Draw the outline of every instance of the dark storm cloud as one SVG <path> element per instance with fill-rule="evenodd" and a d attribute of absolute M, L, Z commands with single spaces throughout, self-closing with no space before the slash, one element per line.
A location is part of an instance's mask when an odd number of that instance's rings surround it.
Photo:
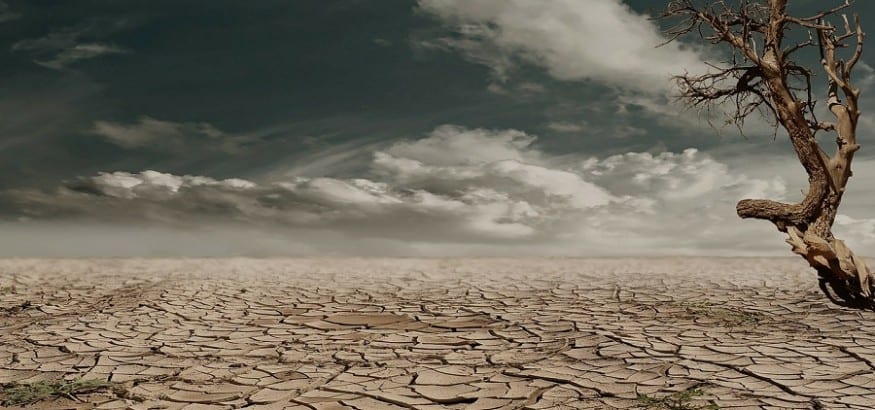
<path fill-rule="evenodd" d="M 34 118 L 32 122 L 0 135 L 4 139 L 27 134 L 19 143 L 5 148 L 2 155 L 18 158 L 16 167 L 41 169 L 38 174 L 3 173 L 0 186 L 40 184 L 50 186 L 54 181 L 104 170 L 138 170 L 153 168 L 178 174 L 209 174 L 221 177 L 248 176 L 278 168 L 292 168 L 310 155 L 340 144 L 368 144 L 422 132 L 444 123 L 523 128 L 542 122 L 541 114 L 508 97 L 486 91 L 487 72 L 458 58 L 419 54 L 410 47 L 411 32 L 441 28 L 439 22 L 414 13 L 413 1 L 358 2 L 338 1 L 266 1 L 255 3 L 216 1 L 196 5 L 171 1 L 137 2 L 93 1 L 76 3 L 19 3 L 23 17 L 0 28 L 0 49 L 6 49 L 0 69 L 14 86 L 0 91 L 0 115 L 7 119 Z M 197 155 L 198 142 L 207 149 L 215 142 L 204 132 L 187 132 L 190 150 L 164 150 L 120 144 L 118 139 L 96 138 L 96 123 L 129 127 L 141 125 L 144 117 L 175 124 L 207 124 L 228 135 L 258 135 L 264 137 L 248 144 L 247 154 L 230 157 Z M 25 108 L 38 105 L 57 106 L 60 116 L 39 108 Z M 46 65 L 66 71 L 46 70 Z M 45 157 L 64 159 L 45 162 Z"/>
<path fill-rule="evenodd" d="M 100 254 L 102 245 L 112 254 L 172 254 L 170 243 L 186 248 L 184 237 L 200 242 L 187 248 L 197 254 L 313 252 L 359 254 L 596 254 L 614 252 L 620 239 L 638 253 L 759 252 L 781 241 L 768 240 L 769 227 L 735 220 L 733 202 L 745 195 L 791 198 L 803 184 L 786 141 L 765 138 L 746 141 L 730 132 L 721 140 L 700 119 L 672 104 L 669 84 L 661 80 L 674 70 L 695 69 L 709 52 L 687 47 L 652 48 L 662 37 L 647 13 L 655 2 L 638 0 L 551 1 L 280 0 L 207 2 L 88 0 L 72 2 L 9 1 L 0 5 L 0 71 L 6 80 L 0 90 L 0 185 L 3 191 L 1 248 L 22 251 L 11 235 L 36 243 L 56 241 L 53 254 Z M 874 239 L 864 202 L 847 202 L 845 221 L 862 221 L 856 240 Z M 63 229 L 94 241 L 94 247 L 65 245 Z M 866 96 L 874 82 L 871 67 L 862 62 L 860 82 Z M 859 3 L 865 25 L 872 5 Z M 793 3 L 809 10 L 820 2 Z M 544 18 L 527 18 L 535 6 Z M 858 198 L 875 198 L 861 186 Z M 764 160 L 771 151 L 789 154 Z M 694 236 L 665 226 L 686 227 Z M 858 156 L 866 165 L 866 148 Z M 768 134 L 761 126 L 752 135 Z"/>
<path fill-rule="evenodd" d="M 24 117 L 37 117 L 34 122 L 13 132 L 17 135 L 32 134 L 19 145 L 5 149 L 3 154 L 20 159 L 15 166 L 40 169 L 39 174 L 2 173 L 0 186 L 43 184 L 99 171 L 156 169 L 177 174 L 208 174 L 220 177 L 247 177 L 276 168 L 292 168 L 310 155 L 341 144 L 384 142 L 427 131 L 441 124 L 452 123 L 473 127 L 512 128 L 537 131 L 546 150 L 557 152 L 584 149 L 595 154 L 649 148 L 659 139 L 676 151 L 703 139 L 689 133 L 666 139 L 658 126 L 649 136 L 632 136 L 621 144 L 583 135 L 553 132 L 548 123 L 589 120 L 594 130 L 646 126 L 632 116 L 613 115 L 605 104 L 592 104 L 583 110 L 558 111 L 556 105 L 609 100 L 597 84 L 569 87 L 535 67 L 516 67 L 514 81 L 496 85 L 490 69 L 469 62 L 463 56 L 439 50 L 422 50 L 417 44 L 452 34 L 441 20 L 420 12 L 414 1 L 389 0 L 378 2 L 320 1 L 262 1 L 255 3 L 216 1 L 196 4 L 172 1 L 131 2 L 93 1 L 72 3 L 26 2 L 12 4 L 23 17 L 0 26 L 0 49 L 6 48 L 0 70 L 17 87 L 0 91 L 0 116 L 18 119 L 21 104 L 69 105 L 61 117 L 33 110 Z M 188 149 L 175 151 L 120 144 L 111 138 L 95 138 L 95 124 L 139 125 L 144 117 L 175 124 L 208 124 L 228 135 L 264 135 L 249 144 L 245 154 L 198 156 Z M 210 147 L 213 142 L 205 133 L 193 132 L 186 147 Z M 46 157 L 64 159 L 45 162 Z"/>

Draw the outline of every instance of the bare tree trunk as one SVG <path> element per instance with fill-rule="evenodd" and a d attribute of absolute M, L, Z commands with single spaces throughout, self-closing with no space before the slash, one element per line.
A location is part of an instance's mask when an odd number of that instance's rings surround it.
<path fill-rule="evenodd" d="M 787 133 L 798 159 L 808 175 L 808 192 L 800 203 L 788 204 L 765 199 L 744 199 L 737 204 L 739 217 L 769 220 L 788 235 L 787 243 L 818 272 L 822 289 L 834 302 L 855 307 L 875 308 L 875 279 L 863 259 L 852 252 L 842 240 L 835 238 L 831 230 L 850 176 L 854 153 L 860 148 L 856 140 L 856 129 L 860 112 L 858 105 L 860 90 L 851 85 L 851 72 L 862 54 L 864 34 L 856 16 L 854 28 L 843 14 L 845 32 L 841 33 L 832 25 L 824 23 L 824 18 L 833 16 L 850 5 L 849 0 L 813 16 L 803 18 L 786 15 L 788 0 L 743 1 L 732 7 L 722 0 L 701 4 L 692 0 L 672 0 L 662 18 L 681 18 L 681 22 L 668 31 L 674 38 L 695 32 L 710 43 L 728 45 L 733 53 L 728 65 L 715 72 L 697 76 L 676 76 L 683 97 L 695 107 L 729 102 L 735 104 L 735 115 L 729 118 L 741 125 L 746 117 L 756 111 L 772 116 Z M 829 81 L 828 108 L 835 118 L 835 122 L 821 122 L 815 117 L 811 83 L 812 71 L 792 61 L 791 55 L 798 50 L 818 46 L 822 57 L 821 65 Z M 836 132 L 836 151 L 831 157 L 819 145 L 814 135 L 819 131 Z M 808 30 L 810 41 L 784 47 L 783 42 L 786 32 L 794 27 Z M 852 54 L 846 61 L 837 57 L 836 50 L 845 47 L 848 39 L 856 39 Z M 811 32 L 816 33 L 817 45 Z M 846 100 L 840 101 L 839 92 Z"/>
<path fill-rule="evenodd" d="M 831 230 L 849 178 L 852 174 L 851 165 L 854 154 L 860 147 L 856 142 L 855 125 L 848 107 L 839 103 L 834 84 L 829 97 L 830 110 L 836 118 L 837 144 L 838 148 L 834 156 L 830 158 L 822 156 L 831 182 L 829 193 L 823 201 L 819 211 L 808 223 L 802 226 L 793 226 L 788 229 L 788 242 L 792 247 L 794 252 L 803 256 L 818 273 L 821 281 L 821 289 L 836 302 L 856 307 L 874 307 L 872 296 L 873 276 L 864 260 L 852 252 L 843 241 L 834 237 Z"/>

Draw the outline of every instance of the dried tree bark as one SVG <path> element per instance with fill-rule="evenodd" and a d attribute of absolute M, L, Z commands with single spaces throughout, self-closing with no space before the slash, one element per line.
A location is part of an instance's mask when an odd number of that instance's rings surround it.
<path fill-rule="evenodd" d="M 787 14 L 788 0 L 740 0 L 731 5 L 724 1 L 672 0 L 661 18 L 677 23 L 667 31 L 672 40 L 692 33 L 713 44 L 726 46 L 732 56 L 722 65 L 716 65 L 706 74 L 676 76 L 681 96 L 691 105 L 702 108 L 730 107 L 729 118 L 741 127 L 748 116 L 757 112 L 774 121 L 776 129 L 783 128 L 787 133 L 797 156 L 808 175 L 808 191 L 800 203 L 790 204 L 764 199 L 744 199 L 737 204 L 737 213 L 742 218 L 753 218 L 771 221 L 782 232 L 786 233 L 793 252 L 802 255 L 819 274 L 821 288 L 835 303 L 862 308 L 875 308 L 875 279 L 864 261 L 832 234 L 831 229 L 849 178 L 854 154 L 860 147 L 855 139 L 860 111 L 858 105 L 860 90 L 852 85 L 851 75 L 863 52 L 864 34 L 856 15 L 851 23 L 841 12 L 850 6 L 849 0 L 812 16 L 798 17 Z M 814 71 L 796 61 L 805 49 L 820 49 L 820 69 L 828 80 L 826 102 L 834 120 L 830 122 L 819 121 L 816 116 L 812 85 Z M 836 133 L 836 149 L 832 156 L 825 152 L 815 137 L 819 131 Z M 807 41 L 788 43 L 787 38 L 800 30 L 808 33 Z M 826 21 L 842 15 L 840 29 Z M 847 48 L 845 59 L 838 52 Z"/>

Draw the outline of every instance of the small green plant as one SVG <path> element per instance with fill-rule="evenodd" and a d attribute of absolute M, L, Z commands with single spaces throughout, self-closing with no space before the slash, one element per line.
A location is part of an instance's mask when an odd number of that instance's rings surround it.
<path fill-rule="evenodd" d="M 24 405 L 52 398 L 61 397 L 73 398 L 78 394 L 84 394 L 113 388 L 115 384 L 103 380 L 93 379 L 85 380 L 79 378 L 71 380 L 66 380 L 44 381 L 22 384 L 12 384 L 3 387 L 0 391 L 0 397 L 3 405 Z"/>
<path fill-rule="evenodd" d="M 14 292 L 15 288 L 12 286 L 0 286 L 0 295 L 5 295 Z"/>
<path fill-rule="evenodd" d="M 638 402 L 646 409 L 673 410 L 719 410 L 719 406 L 713 403 L 701 405 L 694 403 L 695 399 L 700 397 L 705 394 L 700 388 L 692 388 L 663 397 L 653 397 L 643 394 L 638 394 Z"/>
<path fill-rule="evenodd" d="M 766 317 L 762 314 L 757 312 L 750 312 L 738 309 L 722 307 L 712 302 L 704 301 L 686 301 L 684 302 L 677 302 L 678 306 L 683 307 L 688 315 L 694 317 L 710 317 L 718 319 L 724 324 L 729 327 L 750 326 L 757 325 Z"/>

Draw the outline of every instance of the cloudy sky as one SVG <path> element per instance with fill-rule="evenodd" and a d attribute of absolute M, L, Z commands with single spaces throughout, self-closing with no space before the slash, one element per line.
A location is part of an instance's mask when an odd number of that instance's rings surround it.
<path fill-rule="evenodd" d="M 766 125 L 752 121 L 745 138 L 729 126 L 719 135 L 704 121 L 673 102 L 670 75 L 701 70 L 722 53 L 685 42 L 655 48 L 664 39 L 651 17 L 661 2 L 640 0 L 260 0 L 164 1 L 78 0 L 74 2 L 8 0 L 0 3 L 0 256 L 174 256 L 369 255 L 390 256 L 533 255 L 566 256 L 633 255 L 790 255 L 771 223 L 738 219 L 733 210 L 738 199 L 756 197 L 797 201 L 806 181 L 784 134 L 773 140 Z M 863 146 L 835 231 L 865 255 L 875 242 L 875 141 L 872 113 L 865 112 L 858 138 Z M 865 111 L 875 93 L 869 54 L 858 71 Z M 866 27 L 875 23 L 875 3 L 856 5 Z M 821 1 L 797 0 L 792 5 L 803 14 Z"/>

